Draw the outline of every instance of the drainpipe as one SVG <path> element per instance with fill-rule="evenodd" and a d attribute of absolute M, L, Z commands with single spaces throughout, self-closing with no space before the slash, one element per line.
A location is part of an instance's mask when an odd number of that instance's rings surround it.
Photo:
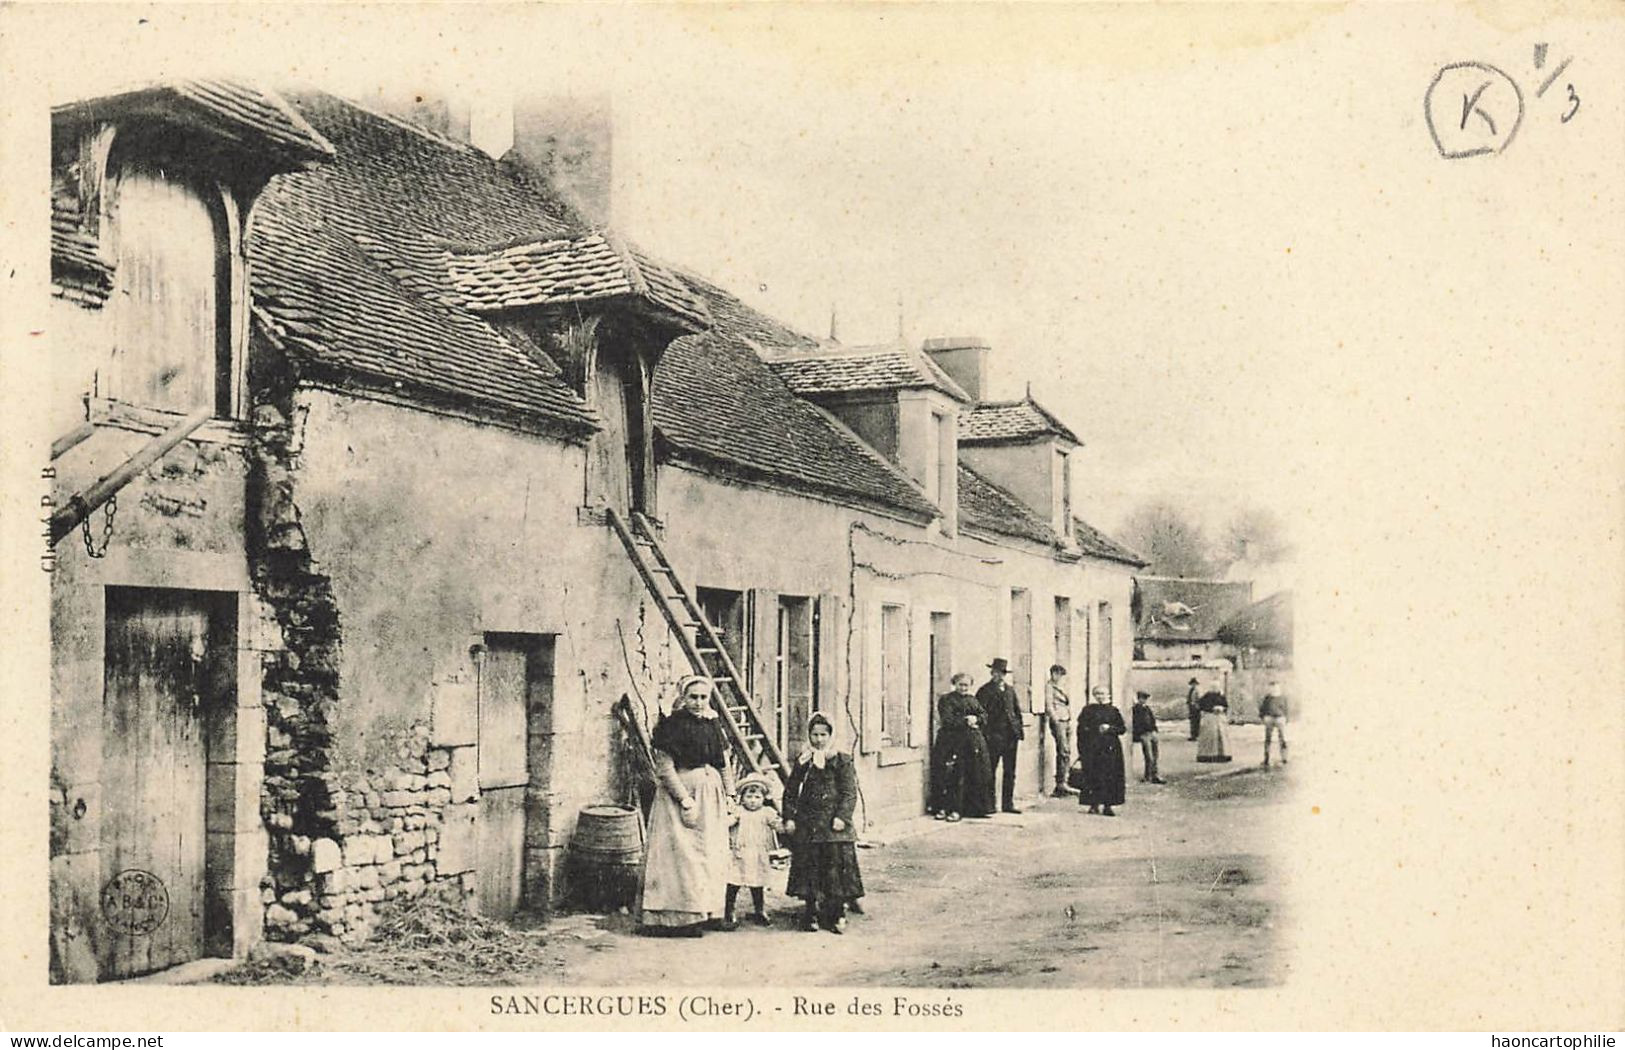
<path fill-rule="evenodd" d="M 213 417 L 213 408 L 203 408 L 188 416 L 156 437 L 120 466 L 102 477 L 81 494 L 77 494 L 51 516 L 49 542 L 53 546 L 68 534 L 119 490 Z"/>

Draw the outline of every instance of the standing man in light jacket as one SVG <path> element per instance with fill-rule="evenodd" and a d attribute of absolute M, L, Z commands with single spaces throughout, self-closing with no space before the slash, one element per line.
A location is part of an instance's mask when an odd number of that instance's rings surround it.
<path fill-rule="evenodd" d="M 1064 666 L 1057 664 L 1050 667 L 1048 679 L 1045 686 L 1045 709 L 1054 743 L 1056 760 L 1054 779 L 1053 798 L 1063 798 L 1068 796 L 1066 781 L 1071 764 L 1072 711 L 1069 697 L 1062 684 L 1067 673 Z"/>

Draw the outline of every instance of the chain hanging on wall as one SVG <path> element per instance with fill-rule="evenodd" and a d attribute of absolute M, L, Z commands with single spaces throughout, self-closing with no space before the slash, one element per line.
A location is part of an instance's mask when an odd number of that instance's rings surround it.
<path fill-rule="evenodd" d="M 81 522 L 83 541 L 87 554 L 94 559 L 99 559 L 104 557 L 110 544 L 117 510 L 117 496 L 109 496 L 104 506 L 104 519 L 100 551 L 96 549 L 88 516 Z"/>

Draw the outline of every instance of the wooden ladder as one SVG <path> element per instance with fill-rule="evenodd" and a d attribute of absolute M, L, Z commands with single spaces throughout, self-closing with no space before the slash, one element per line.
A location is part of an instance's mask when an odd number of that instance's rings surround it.
<path fill-rule="evenodd" d="M 671 564 L 645 515 L 634 511 L 629 525 L 611 508 L 605 513 L 651 595 L 655 598 L 695 673 L 709 676 L 714 683 L 712 702 L 743 766 L 760 773 L 775 772 L 787 779 L 790 769 L 744 685 L 744 681 L 717 634 Z"/>

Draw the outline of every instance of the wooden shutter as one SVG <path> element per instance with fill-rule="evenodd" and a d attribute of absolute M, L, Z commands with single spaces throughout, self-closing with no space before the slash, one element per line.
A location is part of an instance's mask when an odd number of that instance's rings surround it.
<path fill-rule="evenodd" d="M 814 710 L 823 712 L 834 721 L 838 721 L 837 715 L 842 709 L 844 696 L 846 660 L 846 633 L 847 627 L 844 597 L 833 594 L 817 596 L 815 610 L 815 634 L 817 649 L 815 658 L 816 676 L 812 706 Z"/>

